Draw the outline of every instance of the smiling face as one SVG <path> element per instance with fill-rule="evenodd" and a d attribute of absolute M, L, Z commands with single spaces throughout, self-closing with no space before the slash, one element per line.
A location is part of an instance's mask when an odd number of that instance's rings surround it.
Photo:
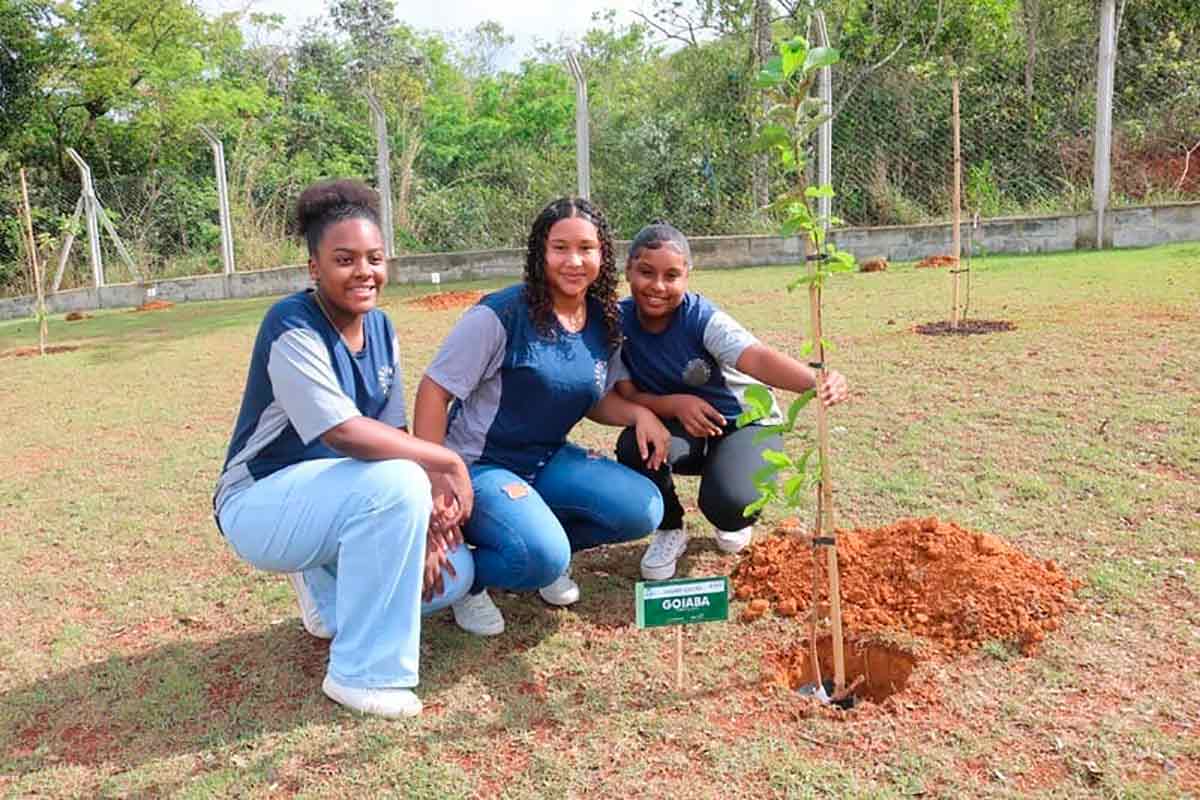
<path fill-rule="evenodd" d="M 596 226 L 587 219 L 580 217 L 571 217 L 560 220 L 552 225 L 547 236 L 545 246 L 545 271 L 547 284 L 555 301 L 580 301 L 600 273 L 602 256 L 600 239 Z"/>
<path fill-rule="evenodd" d="M 360 218 L 351 218 L 334 223 L 324 230 L 315 254 L 310 255 L 309 269 L 318 291 L 335 324 L 340 326 L 362 316 L 375 307 L 380 293 L 387 280 L 386 261 L 382 232 L 374 222 Z"/>
<path fill-rule="evenodd" d="M 626 274 L 637 309 L 639 321 L 649 331 L 658 332 L 666 328 L 676 308 L 680 305 L 687 290 L 689 266 L 684 255 L 670 243 L 663 243 L 657 248 L 643 247 L 627 263 Z"/>

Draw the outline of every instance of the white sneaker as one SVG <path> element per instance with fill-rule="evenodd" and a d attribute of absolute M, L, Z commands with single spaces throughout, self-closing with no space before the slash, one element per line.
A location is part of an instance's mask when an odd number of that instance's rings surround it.
<path fill-rule="evenodd" d="M 727 553 L 737 553 L 744 549 L 751 541 L 753 530 L 753 525 L 734 531 L 716 531 L 716 538 L 718 546 L 721 550 Z"/>
<path fill-rule="evenodd" d="M 323 622 L 318 612 L 315 599 L 306 584 L 302 572 L 287 573 L 287 577 L 296 595 L 301 614 L 303 626 L 310 635 L 322 639 L 332 639 L 334 634 Z"/>
<path fill-rule="evenodd" d="M 648 547 L 641 560 L 640 566 L 642 576 L 649 580 L 666 580 L 675 575 L 677 559 L 684 554 L 687 548 L 688 538 L 685 527 L 678 529 L 660 529 L 655 532 Z"/>
<path fill-rule="evenodd" d="M 568 606 L 578 601 L 580 596 L 580 589 L 570 576 L 569 566 L 553 583 L 538 590 L 539 595 L 549 604 L 557 606 Z"/>
<path fill-rule="evenodd" d="M 494 604 L 486 590 L 474 595 L 468 594 L 458 601 L 452 604 L 453 615 L 458 626 L 466 631 L 479 636 L 492 636 L 501 634 L 504 630 L 504 620 L 500 611 Z"/>
<path fill-rule="evenodd" d="M 423 708 L 422 701 L 408 688 L 357 688 L 343 686 L 327 674 L 322 685 L 323 692 L 331 699 L 344 706 L 363 713 L 389 718 L 396 718 L 420 715 Z"/>

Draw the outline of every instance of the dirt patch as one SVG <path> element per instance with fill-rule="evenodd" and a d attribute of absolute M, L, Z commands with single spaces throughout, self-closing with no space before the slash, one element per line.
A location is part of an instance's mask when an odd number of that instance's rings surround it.
<path fill-rule="evenodd" d="M 472 305 L 478 302 L 485 293 L 481 291 L 454 291 L 420 296 L 406 301 L 407 305 L 429 310 L 443 310 L 463 307 Z"/>
<path fill-rule="evenodd" d="M 71 322 L 84 320 L 92 318 L 92 315 L 79 311 L 73 311 L 68 313 L 64 316 L 65 321 Z"/>
<path fill-rule="evenodd" d="M 935 255 L 924 258 L 915 265 L 919 268 L 937 268 L 957 265 L 959 260 L 955 257 L 950 255 Z"/>
<path fill-rule="evenodd" d="M 139 312 L 163 310 L 173 307 L 174 303 L 163 300 L 150 300 L 135 308 L 134 311 Z"/>
<path fill-rule="evenodd" d="M 914 331 L 919 334 L 936 336 L 945 335 L 973 335 L 1012 331 L 1016 329 L 1016 324 L 1006 320 L 973 320 L 965 319 L 959 321 L 958 326 L 954 327 L 951 321 L 942 321 L 919 324 L 914 327 Z"/>
<path fill-rule="evenodd" d="M 38 346 L 31 346 L 29 347 L 22 347 L 0 352 L 0 359 L 10 357 L 27 357 L 40 355 Z M 46 347 L 45 354 L 48 355 L 74 351 L 78 349 L 78 345 L 52 345 Z"/>
<path fill-rule="evenodd" d="M 885 698 L 903 688 L 920 655 L 945 659 L 966 653 L 992 641 L 1030 655 L 1076 603 L 1073 594 L 1083 583 L 1063 573 L 1054 562 L 1033 559 L 995 536 L 931 518 L 902 520 L 886 527 L 838 532 L 838 553 L 844 627 L 851 642 L 846 647 L 848 683 L 861 674 L 865 682 L 855 694 L 866 699 Z M 748 603 L 742 619 L 751 620 L 771 609 L 779 616 L 807 620 L 811 603 L 814 560 L 810 537 L 786 522 L 772 535 L 754 544 L 732 573 L 735 597 Z M 796 687 L 813 681 L 807 642 L 772 658 L 770 669 L 777 673 L 774 682 Z M 826 558 L 821 555 L 816 571 L 821 598 L 826 599 Z M 823 678 L 833 674 L 827 645 L 819 643 Z M 829 612 L 823 602 L 821 617 Z"/>
<path fill-rule="evenodd" d="M 860 272 L 866 273 L 887 271 L 889 264 L 887 259 L 883 257 L 877 257 L 862 261 L 860 267 Z"/>

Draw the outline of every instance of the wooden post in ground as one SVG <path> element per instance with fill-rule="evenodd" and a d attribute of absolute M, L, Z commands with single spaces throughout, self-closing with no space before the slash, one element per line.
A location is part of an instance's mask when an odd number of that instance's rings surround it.
<path fill-rule="evenodd" d="M 32 275 L 35 288 L 36 300 L 36 313 L 39 323 L 39 353 L 45 356 L 48 334 L 47 316 L 45 305 L 43 285 L 37 250 L 37 244 L 32 225 L 31 208 L 28 195 L 25 168 L 20 168 L 20 177 L 23 205 Z"/>
<path fill-rule="evenodd" d="M 676 625 L 676 649 L 676 691 L 682 691 L 683 687 L 683 625 Z"/>
<path fill-rule="evenodd" d="M 962 249 L 961 244 L 961 201 L 962 173 L 960 122 L 960 79 L 955 75 L 952 81 L 952 118 L 954 163 L 953 167 L 954 181 L 952 194 L 953 210 L 953 250 L 954 262 L 952 267 L 953 275 L 953 303 L 952 328 L 957 329 L 960 319 L 960 266 Z"/>
<path fill-rule="evenodd" d="M 818 505 L 819 509 L 818 522 L 813 545 L 826 547 L 834 666 L 834 694 L 840 694 L 845 687 L 845 666 L 838 565 L 833 510 L 829 442 L 828 412 L 818 395 L 816 399 L 820 479 Z M 810 310 L 813 362 L 818 392 L 825 378 L 824 352 L 821 318 L 821 286 L 814 280 L 809 283 Z M 810 236 L 804 236 L 804 242 L 809 277 L 816 277 L 815 249 Z"/>

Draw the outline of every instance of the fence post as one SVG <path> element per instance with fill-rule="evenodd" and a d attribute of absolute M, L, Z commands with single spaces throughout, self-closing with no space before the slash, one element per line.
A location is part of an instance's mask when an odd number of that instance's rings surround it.
<path fill-rule="evenodd" d="M 100 245 L 98 215 L 97 208 L 98 204 L 94 189 L 90 167 L 73 148 L 67 148 L 66 153 L 76 163 L 81 175 L 81 197 L 88 236 L 89 258 L 92 269 L 94 287 L 98 289 L 105 285 L 102 254 Z"/>
<path fill-rule="evenodd" d="M 219 218 L 221 230 L 223 271 L 225 275 L 232 275 L 235 271 L 235 257 L 231 217 L 229 205 L 226 166 L 222 141 L 205 125 L 198 125 L 199 129 L 210 145 L 213 153 L 214 167 L 217 185 Z"/>
<path fill-rule="evenodd" d="M 771 28 L 771 0 L 755 0 L 753 11 L 753 41 L 752 46 L 753 76 L 763 69 L 771 56 L 772 45 Z M 751 199 L 755 216 L 764 210 L 770 201 L 770 163 L 768 154 L 764 152 L 754 155 L 751 162 Z M 752 110 L 752 135 L 756 141 L 765 122 L 770 105 L 769 98 L 765 92 L 755 92 L 758 97 L 758 108 Z"/>
<path fill-rule="evenodd" d="M 368 90 L 366 97 L 369 105 L 376 139 L 376 183 L 381 202 L 381 218 L 385 247 L 385 256 L 390 259 L 395 255 L 394 234 L 394 224 L 392 204 L 390 157 L 390 146 L 388 136 L 386 116 L 382 106 L 373 92 Z"/>
<path fill-rule="evenodd" d="M 1096 137 L 1094 145 L 1094 207 L 1096 214 L 1096 249 L 1103 249 L 1105 240 L 1104 221 L 1111 185 L 1112 113 L 1116 46 L 1115 0 L 1101 0 L 1097 77 L 1096 121 Z"/>
<path fill-rule="evenodd" d="M 568 52 L 567 63 L 576 85 L 576 149 L 578 196 L 585 199 L 590 199 L 590 143 L 588 98 L 586 80 L 581 66 L 574 52 Z"/>
<path fill-rule="evenodd" d="M 821 125 L 818 132 L 818 186 L 832 186 L 832 79 L 831 75 L 832 67 L 826 66 L 819 69 L 819 94 L 822 105 L 822 113 L 828 117 Z M 817 198 L 818 215 L 821 219 L 824 230 L 828 233 L 832 216 L 832 198 L 825 196 Z M 814 15 L 819 47 L 830 47 L 824 13 L 818 10 Z"/>

